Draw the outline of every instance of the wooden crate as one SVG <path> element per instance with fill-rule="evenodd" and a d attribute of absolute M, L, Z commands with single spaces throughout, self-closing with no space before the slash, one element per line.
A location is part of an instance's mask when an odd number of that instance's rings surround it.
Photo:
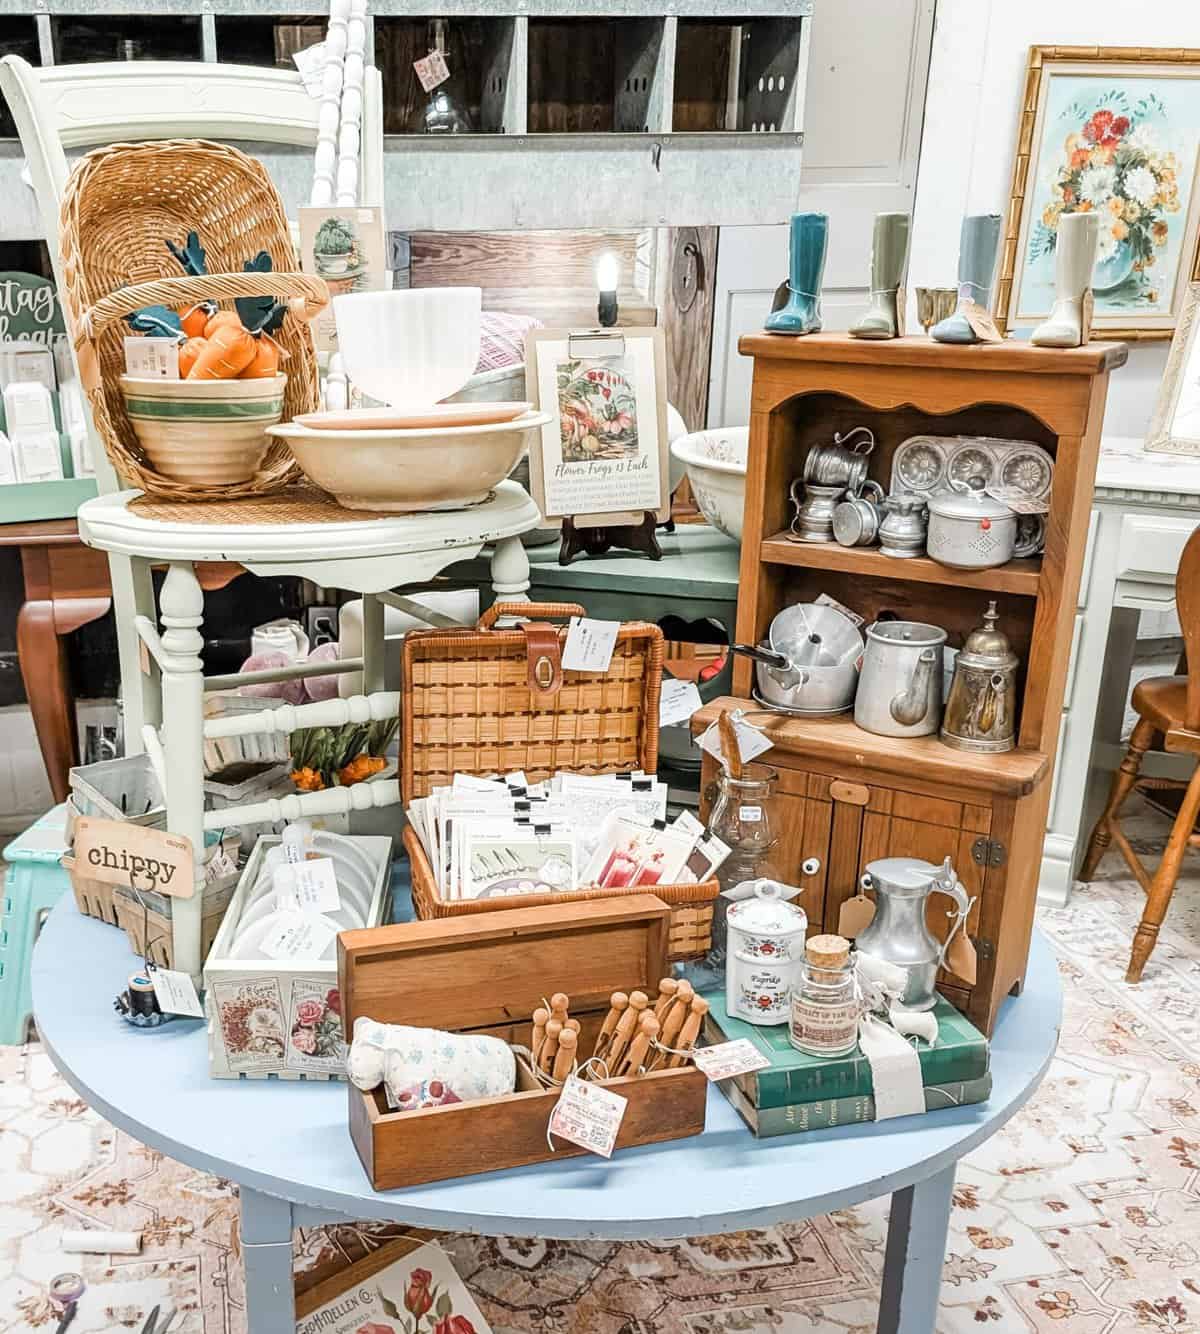
<path fill-rule="evenodd" d="M 343 933 L 339 938 L 338 981 L 347 1041 L 360 1014 L 381 1022 L 487 1034 L 527 1047 L 531 1036 L 530 1016 L 548 994 L 561 990 L 571 997 L 571 1014 L 581 1020 L 580 1050 L 589 1053 L 614 991 L 640 989 L 653 996 L 667 969 L 669 907 L 654 895 L 638 894 Z M 576 1155 L 585 1151 L 560 1140 L 551 1151 L 545 1132 L 558 1094 L 540 1087 L 523 1071 L 514 1094 L 408 1112 L 389 1112 L 383 1088 L 367 1093 L 348 1085 L 350 1133 L 374 1190 L 385 1190 Z M 605 1082 L 629 1101 L 616 1142 L 618 1148 L 685 1137 L 703 1131 L 708 1080 L 692 1066 Z"/>
<path fill-rule="evenodd" d="M 205 1009 L 208 1022 L 209 1074 L 215 1078 L 241 1078 L 330 1079 L 345 1076 L 341 1055 L 324 1074 L 313 1070 L 289 1045 L 299 1002 L 316 993 L 336 1012 L 337 964 L 332 960 L 243 959 L 231 957 L 235 933 L 268 848 L 282 841 L 275 837 L 261 837 L 243 871 L 235 893 L 204 964 Z M 353 836 L 353 840 L 374 866 L 375 875 L 367 922 L 376 927 L 389 913 L 392 838 L 384 836 Z M 261 1004 L 256 1036 L 262 1040 L 257 1054 L 243 1043 L 244 1034 L 225 1031 L 226 1005 L 250 1006 L 256 997 Z M 277 1034 L 272 1030 L 271 1021 L 276 1020 Z"/>
<path fill-rule="evenodd" d="M 554 618 L 585 614 L 578 604 L 497 604 L 484 614 L 477 629 L 414 631 L 406 635 L 402 653 L 401 792 L 405 804 L 452 780 L 454 773 L 481 775 L 520 769 L 534 783 L 560 770 L 591 774 L 656 770 L 658 753 L 658 712 L 664 649 L 659 627 L 641 622 L 622 623 L 607 672 L 561 672 L 561 688 L 549 691 L 532 688 L 535 655 L 541 655 L 547 633 L 560 651 L 567 631 L 532 622 L 515 629 L 493 629 L 501 614 Z M 709 948 L 716 880 L 696 884 L 656 885 L 653 892 L 671 908 L 669 955 L 673 960 L 701 957 Z M 402 837 L 411 862 L 413 902 L 420 919 L 484 915 L 506 910 L 512 900 L 446 900 L 440 896 L 433 870 L 416 832 L 407 827 Z M 581 889 L 573 892 L 523 896 L 522 905 L 536 907 L 629 894 L 628 890 Z"/>

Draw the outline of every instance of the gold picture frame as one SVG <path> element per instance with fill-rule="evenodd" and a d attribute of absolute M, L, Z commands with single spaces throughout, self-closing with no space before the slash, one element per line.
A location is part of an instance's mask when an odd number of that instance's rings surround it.
<path fill-rule="evenodd" d="M 1075 203 L 1112 212 L 1112 225 L 1103 231 L 1097 271 L 1107 265 L 1111 287 L 1097 290 L 1091 337 L 1095 339 L 1150 340 L 1172 338 L 1189 283 L 1200 278 L 1200 48 L 1071 47 L 1031 46 L 1020 112 L 1009 203 L 1005 222 L 994 306 L 995 321 L 1002 332 L 1032 327 L 1048 316 L 1052 302 L 1053 232 L 1061 213 L 1073 211 Z M 1188 109 L 1179 114 L 1180 129 L 1171 126 L 1161 93 L 1166 89 L 1179 92 Z M 1143 142 L 1150 142 L 1161 121 L 1171 131 L 1160 154 L 1132 142 L 1144 121 Z M 1130 191 L 1126 169 L 1116 157 L 1141 152 L 1133 167 L 1145 173 Z M 1161 256 L 1173 262 L 1159 270 L 1166 278 L 1155 283 L 1147 275 Z M 1073 194 L 1091 169 L 1085 199 Z M 1075 124 L 1079 127 L 1063 139 L 1050 137 Z M 1112 183 L 1112 194 L 1103 198 L 1105 181 Z M 1060 163 L 1051 183 L 1050 168 Z M 1129 141 L 1116 132 L 1123 125 Z"/>
<path fill-rule="evenodd" d="M 1200 281 L 1189 284 L 1184 308 L 1176 328 L 1144 448 L 1146 452 L 1192 457 L 1200 456 Z"/>

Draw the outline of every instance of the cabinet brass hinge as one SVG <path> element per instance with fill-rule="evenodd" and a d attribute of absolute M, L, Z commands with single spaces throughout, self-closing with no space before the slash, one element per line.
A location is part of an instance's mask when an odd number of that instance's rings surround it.
<path fill-rule="evenodd" d="M 972 845 L 972 856 L 974 861 L 981 866 L 1000 867 L 1004 865 L 1007 857 L 1007 849 L 1003 843 L 985 838 L 980 836 Z"/>
<path fill-rule="evenodd" d="M 995 955 L 995 947 L 993 942 L 989 940 L 985 940 L 975 937 L 971 937 L 978 959 L 982 961 L 991 961 Z"/>

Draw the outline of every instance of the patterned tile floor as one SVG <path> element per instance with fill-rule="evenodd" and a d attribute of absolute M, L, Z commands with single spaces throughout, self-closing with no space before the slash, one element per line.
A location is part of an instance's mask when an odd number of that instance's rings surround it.
<path fill-rule="evenodd" d="M 1161 941 L 1140 988 L 1121 981 L 1142 897 L 1117 858 L 1108 859 L 1095 886 L 1078 890 L 1069 909 L 1041 912 L 1039 922 L 1055 948 L 1066 991 L 1065 1031 L 1050 1075 L 1030 1106 L 959 1170 L 938 1334 L 988 1330 L 1063 1334 L 1200 1334 L 1200 863 L 1189 861 Z M 143 1148 L 93 1114 L 66 1087 L 37 1048 L 0 1048 L 0 1333 L 55 1328 L 45 1290 L 51 1275 L 81 1266 L 90 1285 L 71 1334 L 140 1328 L 146 1311 L 167 1296 L 186 1317 L 176 1328 L 187 1334 L 243 1334 L 244 1322 L 233 1188 Z M 882 1202 L 810 1222 L 735 1236 L 633 1244 L 440 1238 L 498 1334 L 868 1334 L 873 1330 L 886 1213 Z M 302 1282 L 331 1272 L 375 1245 L 388 1230 L 348 1227 L 302 1234 L 298 1251 Z M 66 1257 L 57 1248 L 63 1225 L 142 1229 L 146 1248 L 138 1258 Z M 1133 831 L 1140 849 L 1152 852 L 1165 839 L 1166 820 L 1147 812 Z"/>

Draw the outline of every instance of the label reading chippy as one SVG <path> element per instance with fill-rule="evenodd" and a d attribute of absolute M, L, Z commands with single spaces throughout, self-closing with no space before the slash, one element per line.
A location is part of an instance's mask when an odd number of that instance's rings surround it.
<path fill-rule="evenodd" d="M 571 1074 L 564 1083 L 560 1097 L 551 1115 L 549 1129 L 552 1134 L 606 1158 L 611 1157 L 619 1127 L 627 1106 L 627 1099 L 598 1085 L 586 1082 Z"/>

